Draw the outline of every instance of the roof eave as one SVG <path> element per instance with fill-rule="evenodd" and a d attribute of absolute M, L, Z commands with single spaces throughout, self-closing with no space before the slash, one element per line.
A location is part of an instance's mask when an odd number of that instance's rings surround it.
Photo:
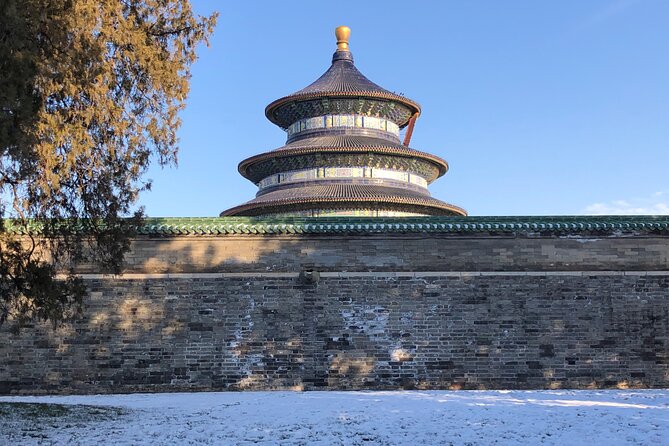
<path fill-rule="evenodd" d="M 346 99 L 353 97 L 361 97 L 371 99 L 379 99 L 397 102 L 408 108 L 414 114 L 421 114 L 421 108 L 419 104 L 405 97 L 388 92 L 376 92 L 352 91 L 350 92 L 319 92 L 302 94 L 290 95 L 277 99 L 268 105 L 265 110 L 265 115 L 271 122 L 285 130 L 290 124 L 282 122 L 276 118 L 275 113 L 279 108 L 292 102 L 301 102 L 325 98 L 331 99 L 335 99 L 339 98 Z M 403 128 L 408 124 L 408 120 L 398 125 Z"/>
<path fill-rule="evenodd" d="M 275 150 L 258 154 L 241 161 L 238 166 L 238 172 L 245 178 L 253 182 L 248 173 L 248 169 L 255 164 L 273 158 L 287 158 L 307 154 L 323 152 L 328 153 L 376 153 L 383 155 L 392 155 L 406 157 L 417 157 L 425 160 L 435 165 L 439 171 L 439 175 L 434 179 L 442 177 L 448 171 L 449 167 L 448 163 L 438 156 L 408 148 L 404 149 L 377 147 L 341 148 L 342 147 L 315 147 L 313 148 L 302 148 Z"/>

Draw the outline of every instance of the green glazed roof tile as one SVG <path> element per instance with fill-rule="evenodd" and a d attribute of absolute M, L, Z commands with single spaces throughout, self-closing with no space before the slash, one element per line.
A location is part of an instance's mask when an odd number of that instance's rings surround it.
<path fill-rule="evenodd" d="M 453 217 L 383 217 L 379 218 L 357 217 L 275 218 L 271 217 L 159 218 L 147 218 L 142 226 L 135 228 L 138 235 L 147 236 L 171 236 L 186 235 L 201 236 L 248 235 L 259 234 L 270 235 L 293 234 L 365 234 L 420 233 L 468 234 L 473 233 L 510 234 L 551 234 L 564 235 L 584 233 L 636 234 L 649 233 L 660 233 L 669 235 L 669 216 L 505 216 Z M 23 228 L 12 220 L 4 220 L 5 230 L 19 234 L 39 234 L 41 230 L 41 223 L 33 221 Z M 75 227 L 74 231 L 83 229 Z"/>

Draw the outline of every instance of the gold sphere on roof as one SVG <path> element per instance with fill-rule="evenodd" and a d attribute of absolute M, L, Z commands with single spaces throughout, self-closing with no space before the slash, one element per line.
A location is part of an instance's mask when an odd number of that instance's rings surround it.
<path fill-rule="evenodd" d="M 345 26 L 340 26 L 336 28 L 335 33 L 337 40 L 337 49 L 340 51 L 349 51 L 349 46 L 348 42 L 351 31 L 349 27 Z"/>

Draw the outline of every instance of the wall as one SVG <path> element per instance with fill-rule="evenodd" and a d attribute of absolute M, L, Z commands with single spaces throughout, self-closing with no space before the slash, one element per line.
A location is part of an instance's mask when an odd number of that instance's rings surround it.
<path fill-rule="evenodd" d="M 669 386 L 669 238 L 664 234 L 622 234 L 614 232 L 594 235 L 516 234 L 439 234 L 255 235 L 138 237 L 128 258 L 128 273 L 119 277 L 107 277 L 82 269 L 91 293 L 83 319 L 55 330 L 40 323 L 16 335 L 0 331 L 0 393 L 41 392 L 114 392 L 170 390 L 421 388 L 523 388 L 662 387 Z M 319 271 L 320 278 L 309 284 L 297 277 L 304 269 Z"/>

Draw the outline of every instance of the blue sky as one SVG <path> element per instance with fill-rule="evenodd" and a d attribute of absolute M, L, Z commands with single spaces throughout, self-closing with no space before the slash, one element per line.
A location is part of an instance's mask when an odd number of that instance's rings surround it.
<path fill-rule="evenodd" d="M 402 93 L 421 104 L 422 110 L 410 146 L 442 157 L 450 163 L 450 172 L 429 187 L 433 196 L 467 209 L 470 215 L 540 215 L 650 213 L 669 213 L 669 0 L 456 1 L 367 1 L 363 2 L 267 1 L 230 2 L 191 0 L 196 13 L 220 12 L 219 21 L 209 48 L 202 46 L 192 72 L 191 93 L 181 119 L 179 167 L 149 171 L 154 187 L 139 200 L 149 216 L 217 216 L 220 211 L 253 198 L 257 188 L 238 174 L 237 163 L 250 156 L 282 146 L 286 134 L 264 117 L 264 108 L 269 102 L 304 87 L 322 74 L 328 67 L 335 48 L 334 27 L 344 24 L 352 28 L 350 43 L 357 66 L 368 78 L 389 90 Z"/>

